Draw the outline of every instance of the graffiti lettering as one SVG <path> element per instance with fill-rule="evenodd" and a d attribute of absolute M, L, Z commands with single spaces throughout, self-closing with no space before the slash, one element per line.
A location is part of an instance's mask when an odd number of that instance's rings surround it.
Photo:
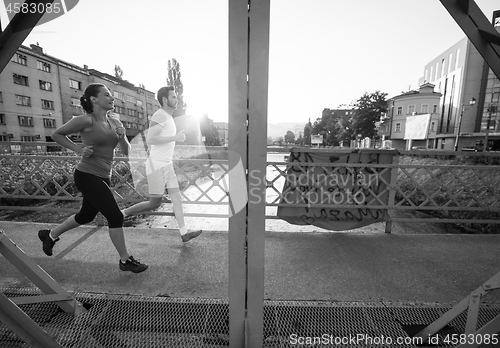
<path fill-rule="evenodd" d="M 361 151 L 348 154 L 338 153 L 334 154 L 315 152 L 292 152 L 289 159 L 283 191 L 287 197 L 281 197 L 278 212 L 279 217 L 291 223 L 310 224 L 320 227 L 333 230 L 343 230 L 356 228 L 387 219 L 387 210 L 379 208 L 387 203 L 389 194 L 386 185 L 390 181 L 391 169 L 382 164 L 392 164 L 393 153 L 379 153 Z M 335 163 L 335 166 L 316 166 L 300 165 L 314 163 Z M 326 205 L 339 207 L 332 209 Z M 374 168 L 373 165 L 381 165 Z M 377 208 L 371 208 L 377 204 Z"/>

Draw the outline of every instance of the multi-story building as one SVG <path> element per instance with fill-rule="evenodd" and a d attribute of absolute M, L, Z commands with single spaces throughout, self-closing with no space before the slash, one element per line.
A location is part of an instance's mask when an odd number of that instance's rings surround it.
<path fill-rule="evenodd" d="M 420 79 L 420 83 L 431 83 L 435 85 L 438 92 L 442 94 L 439 106 L 439 123 L 436 136 L 435 148 L 449 150 L 467 148 L 480 148 L 488 136 L 489 149 L 500 150 L 500 115 L 498 111 L 500 96 L 500 81 L 491 71 L 477 50 L 467 38 L 463 39 L 445 51 L 426 65 L 424 69 L 424 76 Z M 496 28 L 500 33 L 500 22 L 494 21 Z M 496 15 L 500 16 L 500 11 L 495 11 Z M 470 101 L 475 101 L 474 105 L 470 106 Z"/>
<path fill-rule="evenodd" d="M 114 112 L 119 114 L 121 121 L 127 130 L 127 136 L 131 138 L 135 137 L 140 131 L 144 130 L 149 120 L 154 112 L 160 108 L 159 104 L 155 99 L 155 94 L 139 87 L 135 87 L 132 83 L 113 76 L 108 74 L 102 73 L 93 69 L 89 69 L 91 83 L 103 83 L 109 88 L 115 99 L 114 103 L 115 107 Z"/>
<path fill-rule="evenodd" d="M 436 138 L 440 123 L 439 118 L 439 105 L 442 94 L 434 91 L 434 84 L 426 83 L 419 87 L 419 91 L 410 91 L 397 96 L 393 97 L 388 100 L 388 117 L 384 118 L 379 126 L 379 134 L 392 140 L 392 147 L 403 150 L 415 147 L 421 147 L 433 149 L 439 148 Z"/>
<path fill-rule="evenodd" d="M 228 144 L 228 123 L 226 122 L 214 122 L 214 125 L 218 132 L 221 146 L 227 146 Z"/>
<path fill-rule="evenodd" d="M 51 57 L 46 57 L 34 49 L 30 50 L 22 45 L 0 75 L 0 141 L 24 141 L 28 142 L 47 141 L 49 136 L 56 127 L 62 124 L 62 108 L 60 90 L 60 81 L 57 74 L 56 63 Z"/>
<path fill-rule="evenodd" d="M 470 40 L 465 37 L 425 65 L 423 77 L 419 79 L 420 91 L 411 91 L 392 98 L 388 99 L 388 111 L 378 124 L 378 132 L 385 138 L 392 140 L 392 146 L 399 149 L 407 149 L 414 147 L 449 150 L 476 149 L 483 149 L 486 143 L 489 150 L 500 150 L 500 81 L 493 73 Z M 500 21 L 493 20 L 496 29 L 500 32 Z M 500 11 L 495 11 L 493 17 L 500 17 Z M 421 131 L 426 126 L 427 132 Z M 417 116 L 423 116 L 429 114 L 426 118 Z M 419 132 L 414 132 L 417 126 Z"/>
<path fill-rule="evenodd" d="M 151 115 L 159 108 L 159 104 L 155 99 L 155 94 L 142 88 L 135 86 L 129 82 L 84 66 L 83 68 L 48 55 L 44 53 L 42 47 L 32 44 L 31 47 L 21 46 L 0 75 L 0 141 L 45 142 L 53 141 L 50 136 L 55 129 L 68 121 L 75 116 L 80 115 L 84 112 L 80 105 L 80 99 L 85 88 L 89 83 L 98 82 L 105 84 L 112 92 L 115 98 L 115 112 L 119 114 L 122 121 L 127 129 L 127 137 L 132 138 L 144 129 Z"/>

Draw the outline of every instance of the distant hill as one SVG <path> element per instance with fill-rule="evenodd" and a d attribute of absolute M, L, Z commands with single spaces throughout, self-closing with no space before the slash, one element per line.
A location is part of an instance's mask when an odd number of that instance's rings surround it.
<path fill-rule="evenodd" d="M 272 123 L 268 123 L 268 136 L 273 137 L 271 138 L 284 137 L 285 133 L 290 130 L 294 133 L 297 138 L 301 132 L 303 134 L 304 127 L 307 121 L 303 122 L 282 122 L 274 124 Z"/>

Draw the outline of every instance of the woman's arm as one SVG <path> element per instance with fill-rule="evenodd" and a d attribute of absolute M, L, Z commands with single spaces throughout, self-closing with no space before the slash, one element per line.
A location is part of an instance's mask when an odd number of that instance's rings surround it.
<path fill-rule="evenodd" d="M 119 127 L 115 129 L 119 137 L 119 144 L 121 152 L 126 156 L 128 156 L 129 152 L 130 152 L 131 146 L 126 136 L 124 127 Z"/>
<path fill-rule="evenodd" d="M 68 135 L 78 133 L 92 126 L 92 121 L 91 117 L 87 115 L 73 117 L 71 120 L 55 130 L 51 135 L 52 139 L 59 144 L 83 156 L 89 157 L 92 153 L 91 147 L 82 147 L 76 144 L 67 137 Z"/>
<path fill-rule="evenodd" d="M 115 127 L 115 130 L 118 135 L 119 139 L 119 144 L 121 152 L 126 156 L 128 156 L 129 152 L 130 152 L 131 146 L 126 136 L 126 130 L 119 118 L 117 114 L 109 112 L 108 115 L 110 123 Z"/>

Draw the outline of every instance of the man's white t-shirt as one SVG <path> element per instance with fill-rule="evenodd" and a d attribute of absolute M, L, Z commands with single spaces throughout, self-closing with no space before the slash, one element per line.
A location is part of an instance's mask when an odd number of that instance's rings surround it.
<path fill-rule="evenodd" d="M 177 132 L 176 126 L 172 116 L 162 109 L 158 109 L 152 116 L 151 121 L 158 123 L 158 125 L 153 125 L 150 127 L 161 127 L 160 136 L 164 137 L 168 137 L 175 136 Z M 154 161 L 161 161 L 172 162 L 173 154 L 174 153 L 175 141 L 172 141 L 167 143 L 156 145 L 151 145 L 150 158 Z"/>

